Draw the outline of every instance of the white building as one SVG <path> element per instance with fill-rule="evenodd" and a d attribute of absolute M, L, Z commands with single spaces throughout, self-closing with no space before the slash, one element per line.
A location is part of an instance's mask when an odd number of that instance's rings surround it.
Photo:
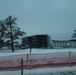
<path fill-rule="evenodd" d="M 52 48 L 76 48 L 76 39 L 72 39 L 68 40 L 52 40 L 51 42 Z"/>

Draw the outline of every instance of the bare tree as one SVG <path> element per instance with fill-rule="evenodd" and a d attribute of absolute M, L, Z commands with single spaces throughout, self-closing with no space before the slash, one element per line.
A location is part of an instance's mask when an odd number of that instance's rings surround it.
<path fill-rule="evenodd" d="M 4 46 L 4 41 L 6 37 L 6 33 L 7 27 L 5 27 L 5 23 L 2 19 L 0 22 L 0 48 Z"/>
<path fill-rule="evenodd" d="M 6 26 L 8 27 L 7 30 L 8 30 L 7 34 L 7 38 L 10 38 L 11 40 L 10 39 L 11 43 L 12 52 L 14 52 L 14 40 L 19 38 L 19 36 L 21 36 L 25 35 L 25 32 L 21 31 L 19 27 L 18 28 L 16 22 L 17 18 L 14 17 L 14 18 L 11 16 L 7 16 L 9 17 L 5 19 Z"/>
<path fill-rule="evenodd" d="M 74 30 L 74 32 L 72 36 L 72 38 L 76 38 L 76 30 Z"/>

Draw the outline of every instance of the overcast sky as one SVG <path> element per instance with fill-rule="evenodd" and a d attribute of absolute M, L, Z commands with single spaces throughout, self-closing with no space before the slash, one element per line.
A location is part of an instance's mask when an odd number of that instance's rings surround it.
<path fill-rule="evenodd" d="M 69 39 L 72 35 L 74 31 L 76 28 L 76 0 L 0 0 L 0 20 L 4 19 L 10 15 L 13 15 L 13 17 L 17 17 L 19 19 L 15 22 L 17 22 L 17 24 L 21 29 L 22 30 L 26 32 L 26 36 L 28 35 L 43 34 L 48 34 L 50 35 L 52 39 Z"/>

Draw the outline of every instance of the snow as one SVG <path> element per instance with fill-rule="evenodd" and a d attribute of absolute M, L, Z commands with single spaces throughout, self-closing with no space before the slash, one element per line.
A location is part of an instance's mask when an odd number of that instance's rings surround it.
<path fill-rule="evenodd" d="M 43 68 L 37 69 L 27 70 L 27 69 L 23 71 L 24 73 L 24 75 L 72 75 L 76 75 L 76 66 L 72 66 L 74 67 L 67 67 L 53 68 Z M 32 49 L 32 54 L 39 54 L 52 53 L 66 52 L 72 51 L 70 52 L 76 52 L 76 51 L 75 47 L 73 50 L 73 48 L 69 48 L 67 49 Z M 26 49 L 24 50 L 15 50 L 15 52 L 13 52 L 10 50 L 5 50 L 7 51 L 4 50 L 0 51 L 0 57 L 9 56 L 23 54 L 29 54 L 30 53 L 30 49 Z M 0 71 L 0 75 L 21 75 L 21 71 L 20 70 L 18 71 Z M 64 73 L 65 73 L 66 74 L 64 74 Z"/>
<path fill-rule="evenodd" d="M 32 49 L 31 55 L 32 54 L 38 54 L 51 53 L 56 53 L 63 52 L 67 52 L 71 51 L 72 52 L 76 52 L 76 51 L 75 47 L 73 50 L 73 48 L 70 48 L 66 49 Z M 0 52 L 0 56 L 8 56 L 13 55 L 26 54 L 30 54 L 30 49 L 25 49 L 23 50 L 15 50 L 15 52 L 13 52 L 10 50 L 1 50 Z"/>
<path fill-rule="evenodd" d="M 50 68 L 42 69 L 44 68 L 40 69 L 36 69 L 30 70 L 25 70 L 23 71 L 23 75 L 72 75 L 76 75 L 76 66 L 72 67 L 68 67 L 58 68 Z M 21 75 L 21 71 L 6 71 L 4 72 L 0 72 L 0 75 Z M 64 73 L 65 73 L 66 74 L 64 74 Z"/>

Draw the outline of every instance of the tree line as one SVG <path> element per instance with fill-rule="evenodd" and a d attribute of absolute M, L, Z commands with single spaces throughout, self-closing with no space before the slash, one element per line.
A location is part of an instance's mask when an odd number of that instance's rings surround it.
<path fill-rule="evenodd" d="M 11 48 L 12 52 L 14 52 L 14 44 L 15 44 L 14 40 L 19 39 L 19 37 L 25 35 L 25 32 L 24 31 L 20 31 L 22 30 L 17 26 L 16 22 L 17 18 L 12 16 L 9 16 L 3 20 L 0 20 L 0 47 L 1 49 L 4 45 L 12 47 Z"/>

